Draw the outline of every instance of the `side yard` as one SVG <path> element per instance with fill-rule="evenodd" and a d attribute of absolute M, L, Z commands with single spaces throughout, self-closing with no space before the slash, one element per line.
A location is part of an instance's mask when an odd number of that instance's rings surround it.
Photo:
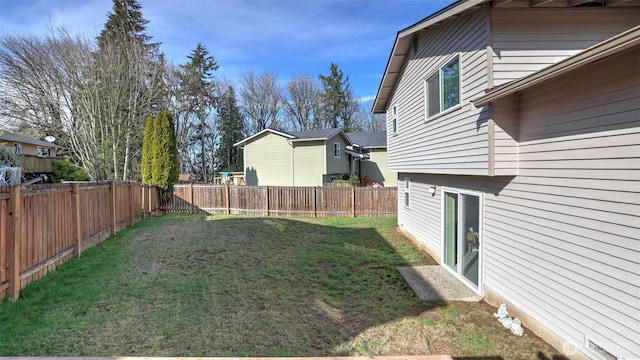
<path fill-rule="evenodd" d="M 19 301 L 6 301 L 0 304 L 0 356 L 66 355 L 75 356 L 313 356 L 448 354 L 461 358 L 520 359 L 559 359 L 555 350 L 529 333 L 520 338 L 511 335 L 490 314 L 496 310 L 483 303 L 426 303 L 417 298 L 396 270 L 397 266 L 431 264 L 433 260 L 414 249 L 410 242 L 396 231 L 394 218 L 273 218 L 199 214 L 151 217 L 82 253 L 82 257 L 70 260 L 45 277 L 32 283 L 21 292 Z"/>

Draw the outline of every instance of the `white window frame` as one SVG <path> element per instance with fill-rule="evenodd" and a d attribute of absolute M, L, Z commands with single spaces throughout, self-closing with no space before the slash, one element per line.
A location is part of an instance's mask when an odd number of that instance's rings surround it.
<path fill-rule="evenodd" d="M 20 143 L 14 143 L 14 152 L 19 155 L 22 153 L 22 147 Z"/>
<path fill-rule="evenodd" d="M 395 104 L 389 109 L 387 118 L 390 119 L 389 122 L 391 127 L 390 132 L 392 134 L 396 134 L 397 132 L 398 105 L 396 104 Z"/>
<path fill-rule="evenodd" d="M 445 60 L 436 70 L 431 73 L 423 80 L 424 110 L 425 121 L 431 120 L 458 109 L 462 106 L 462 67 L 461 54 L 457 53 Z M 442 69 L 452 62 L 456 58 L 458 62 L 458 103 L 442 111 L 443 102 L 442 81 Z M 433 79 L 436 76 L 438 76 L 438 91 L 439 93 L 438 112 L 431 115 L 429 115 L 429 81 Z"/>
<path fill-rule="evenodd" d="M 457 188 L 451 188 L 445 187 L 440 189 L 441 199 L 440 211 L 441 225 L 440 223 L 441 254 L 440 258 L 442 267 L 452 274 L 470 289 L 480 296 L 483 296 L 484 264 L 483 258 L 484 248 L 484 195 L 482 192 L 470 191 Z M 459 195 L 467 195 L 474 196 L 479 198 L 479 225 L 478 232 L 480 240 L 479 250 L 478 279 L 478 285 L 477 287 L 457 272 L 445 265 L 445 230 L 445 193 L 451 193 Z M 462 228 L 458 231 L 461 232 Z"/>
<path fill-rule="evenodd" d="M 405 177 L 404 180 L 403 192 L 404 194 L 404 207 L 409 209 L 410 207 L 410 192 L 411 182 L 409 177 Z"/>
<path fill-rule="evenodd" d="M 334 142 L 334 158 L 341 158 L 341 147 L 339 142 Z"/>

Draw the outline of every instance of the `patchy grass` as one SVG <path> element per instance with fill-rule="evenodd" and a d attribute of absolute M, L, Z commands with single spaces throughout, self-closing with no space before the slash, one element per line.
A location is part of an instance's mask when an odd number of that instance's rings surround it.
<path fill-rule="evenodd" d="M 395 219 L 305 219 L 191 215 L 151 217 L 84 252 L 82 258 L 71 260 L 46 277 L 31 284 L 21 292 L 21 300 L 0 303 L 0 355 L 131 356 L 311 356 L 449 354 L 463 358 L 520 359 L 552 358 L 556 354 L 550 346 L 528 334 L 521 338 L 513 336 L 491 316 L 492 308 L 483 303 L 425 303 L 415 296 L 396 270 L 397 266 L 433 264 L 432 259 L 419 252 L 395 230 Z"/>

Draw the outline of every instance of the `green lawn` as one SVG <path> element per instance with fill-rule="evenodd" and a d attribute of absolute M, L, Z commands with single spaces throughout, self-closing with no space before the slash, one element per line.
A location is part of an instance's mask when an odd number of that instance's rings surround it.
<path fill-rule="evenodd" d="M 228 216 L 176 215 L 149 218 L 84 252 L 80 259 L 73 259 L 22 291 L 20 300 L 0 303 L 0 356 L 29 356 L 45 355 L 76 356 L 294 356 L 397 355 L 443 353 L 464 357 L 503 359 L 551 359 L 556 354 L 547 344 L 528 334 L 520 338 L 510 335 L 491 315 L 492 308 L 483 303 L 426 303 L 415 296 L 396 270 L 397 266 L 428 264 L 434 261 L 416 250 L 395 228 L 395 219 L 336 218 L 320 219 L 273 218 Z"/>

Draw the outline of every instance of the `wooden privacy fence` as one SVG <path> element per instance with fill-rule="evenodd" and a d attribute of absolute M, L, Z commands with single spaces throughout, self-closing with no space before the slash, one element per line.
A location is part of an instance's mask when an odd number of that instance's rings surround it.
<path fill-rule="evenodd" d="M 18 298 L 20 290 L 32 281 L 41 277 L 56 266 L 70 258 L 81 256 L 82 250 L 96 244 L 157 210 L 159 206 L 159 198 L 156 188 L 136 183 L 122 182 L 92 182 L 90 183 L 73 183 L 4 187 L 0 187 L 0 300 L 7 296 Z"/>
<path fill-rule="evenodd" d="M 248 186 L 191 184 L 174 185 L 172 200 L 163 203 L 161 209 L 169 213 L 194 213 L 198 212 L 232 214 L 240 214 L 268 216 L 342 217 L 386 217 L 397 216 L 397 188 L 333 187 L 335 186 L 315 187 Z"/>

